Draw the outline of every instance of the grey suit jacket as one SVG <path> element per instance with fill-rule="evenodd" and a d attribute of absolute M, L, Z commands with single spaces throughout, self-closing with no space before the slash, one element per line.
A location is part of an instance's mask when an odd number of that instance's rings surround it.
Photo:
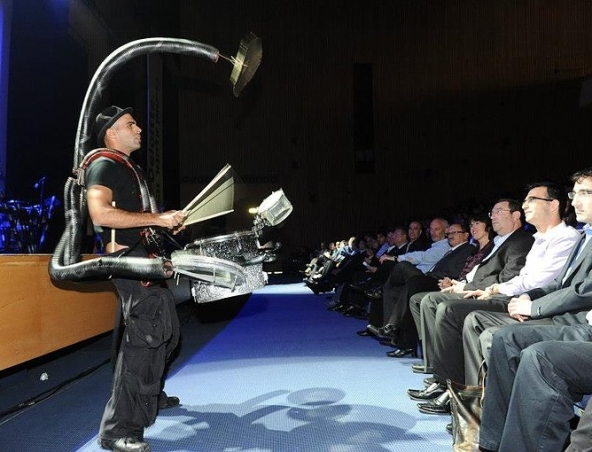
<path fill-rule="evenodd" d="M 522 229 L 518 229 L 512 233 L 496 251 L 491 257 L 481 262 L 471 283 L 465 284 L 465 290 L 484 289 L 493 284 L 505 282 L 517 275 L 525 264 L 527 255 L 531 248 L 534 241 L 533 236 Z"/>
<path fill-rule="evenodd" d="M 584 233 L 581 239 L 575 244 L 562 270 L 555 280 L 546 287 L 534 289 L 527 293 L 533 301 L 531 315 L 532 319 L 547 318 L 568 313 L 576 313 L 592 309 L 592 239 L 588 242 L 571 267 L 571 272 L 567 273 L 574 256 L 585 237 Z"/>

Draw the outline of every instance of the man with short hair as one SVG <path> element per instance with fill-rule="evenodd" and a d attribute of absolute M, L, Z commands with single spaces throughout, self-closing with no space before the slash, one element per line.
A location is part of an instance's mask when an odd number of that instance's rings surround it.
<path fill-rule="evenodd" d="M 526 220 L 538 230 L 534 235 L 535 242 L 526 257 L 526 263 L 517 276 L 505 282 L 495 284 L 480 290 L 468 291 L 461 300 L 451 300 L 438 309 L 445 309 L 436 321 L 437 325 L 434 350 L 434 377 L 442 383 L 449 379 L 470 384 L 478 384 L 480 362 L 475 369 L 465 369 L 465 362 L 462 332 L 465 319 L 472 311 L 485 310 L 493 312 L 505 312 L 511 295 L 520 294 L 525 290 L 549 283 L 559 274 L 574 244 L 581 237 L 576 230 L 562 221 L 561 216 L 565 208 L 566 198 L 564 189 L 560 186 L 552 183 L 537 183 L 530 186 L 523 203 Z"/>
<path fill-rule="evenodd" d="M 99 441 L 102 448 L 120 452 L 150 452 L 150 445 L 143 440 L 144 429 L 154 423 L 158 410 L 179 404 L 179 398 L 167 396 L 162 390 L 166 364 L 177 345 L 179 337 L 179 327 L 174 298 L 170 290 L 157 284 L 144 284 L 140 281 L 120 278 L 112 278 L 119 295 L 125 326 L 115 368 L 111 396 L 106 406 L 100 426 Z M 107 252 L 147 258 L 149 254 L 141 235 L 146 227 L 161 227 L 176 232 L 181 230 L 185 215 L 183 211 L 173 210 L 161 213 L 156 209 L 141 169 L 129 156 L 141 147 L 141 130 L 132 116 L 132 109 L 112 106 L 98 114 L 95 124 L 99 146 L 108 148 L 89 164 L 85 174 L 87 199 L 89 214 Z"/>
<path fill-rule="evenodd" d="M 371 302 L 370 314 L 373 318 L 378 310 L 382 310 L 383 323 L 390 318 L 390 304 L 384 305 L 384 300 L 388 300 L 392 298 L 396 299 L 400 293 L 401 286 L 405 284 L 408 278 L 415 275 L 425 273 L 431 269 L 451 248 L 445 237 L 445 232 L 449 225 L 446 219 L 440 218 L 434 218 L 430 223 L 430 236 L 432 240 L 432 245 L 426 251 L 414 251 L 390 258 L 396 263 L 382 287 L 382 292 L 372 293 L 368 293 L 369 297 L 374 300 L 379 300 L 379 303 Z M 384 335 L 389 335 L 392 331 L 392 325 L 384 325 L 379 334 Z M 389 308 L 388 312 L 384 310 Z"/>
<path fill-rule="evenodd" d="M 507 325 L 527 326 L 539 324 L 546 325 L 577 325 L 587 323 L 586 314 L 592 307 L 592 167 L 577 172 L 572 176 L 573 190 L 569 195 L 576 214 L 577 221 L 585 224 L 584 232 L 574 246 L 558 276 L 550 283 L 542 287 L 531 289 L 510 300 L 507 312 L 496 312 L 476 311 L 467 316 L 463 330 L 463 342 L 468 345 L 467 356 L 471 349 L 472 357 L 465 356 L 468 363 L 488 358 L 488 351 L 492 336 L 501 327 L 499 334 L 504 334 Z"/>
<path fill-rule="evenodd" d="M 397 348 L 393 351 L 387 352 L 387 356 L 399 358 L 414 353 L 417 345 L 418 339 L 416 328 L 409 310 L 409 298 L 416 293 L 429 291 L 438 289 L 438 281 L 444 278 L 457 278 L 462 271 L 469 256 L 477 250 L 468 240 L 470 235 L 466 226 L 455 222 L 446 229 L 445 237 L 450 247 L 449 251 L 424 274 L 417 268 L 409 270 L 409 276 L 401 289 L 397 298 L 385 298 L 384 302 L 389 304 L 384 311 L 391 313 L 386 325 L 392 325 L 396 332 L 391 340 L 391 345 Z"/>
<path fill-rule="evenodd" d="M 446 333 L 440 330 L 447 315 L 447 307 L 449 303 L 464 299 L 463 290 L 484 289 L 495 283 L 505 282 L 517 275 L 524 265 L 527 254 L 531 247 L 534 240 L 532 236 L 523 230 L 521 205 L 518 201 L 510 199 L 500 199 L 495 204 L 490 213 L 493 229 L 498 234 L 494 239 L 494 247 L 488 256 L 467 275 L 467 282 L 455 282 L 452 287 L 444 289 L 439 292 L 432 292 L 423 297 L 420 308 L 420 322 L 424 341 L 421 346 L 433 359 L 435 383 L 425 390 L 408 390 L 410 397 L 419 400 L 430 400 L 437 397 L 443 393 L 445 381 L 436 372 L 437 367 L 447 358 L 446 353 L 452 350 L 443 348 L 436 348 L 445 343 L 439 336 Z M 465 378 L 462 355 L 451 364 L 456 371 L 453 379 L 458 379 L 457 375 L 462 370 L 461 380 Z M 413 370 L 428 373 L 432 370 L 424 368 L 418 364 Z"/>

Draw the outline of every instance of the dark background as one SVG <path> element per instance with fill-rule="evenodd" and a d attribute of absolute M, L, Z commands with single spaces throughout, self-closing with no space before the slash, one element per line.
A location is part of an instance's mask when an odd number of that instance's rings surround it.
<path fill-rule="evenodd" d="M 340 239 L 387 224 L 402 223 L 414 217 L 426 218 L 458 208 L 485 205 L 506 194 L 521 196 L 525 184 L 546 178 L 567 184 L 570 173 L 590 165 L 591 115 L 589 107 L 579 105 L 582 85 L 592 71 L 592 2 L 581 0 L 544 1 L 496 0 L 289 1 L 91 0 L 13 1 L 9 83 L 7 146 L 7 198 L 35 203 L 41 195 L 33 186 L 40 177 L 47 176 L 43 196 L 60 194 L 72 168 L 74 143 L 82 101 L 91 76 L 108 53 L 130 40 L 156 36 L 181 37 L 212 45 L 226 55 L 234 55 L 244 32 L 252 31 L 263 39 L 263 63 L 239 99 L 233 96 L 228 81 L 231 65 L 172 55 L 164 55 L 164 92 L 165 206 L 171 208 L 184 205 L 227 162 L 243 179 L 247 195 L 236 204 L 239 220 L 223 219 L 190 232 L 203 236 L 245 224 L 245 209 L 282 186 L 295 209 L 280 235 L 288 250 L 326 240 Z M 105 104 L 132 105 L 142 123 L 146 80 L 144 57 L 120 70 L 105 94 Z M 45 252 L 50 252 L 62 228 L 60 211 L 53 219 Z"/>

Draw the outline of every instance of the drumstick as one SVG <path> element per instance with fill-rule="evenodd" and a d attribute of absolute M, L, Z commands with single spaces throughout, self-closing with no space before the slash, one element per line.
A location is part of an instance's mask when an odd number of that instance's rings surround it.
<path fill-rule="evenodd" d="M 110 252 L 114 252 L 116 248 L 115 241 L 115 229 L 113 228 L 111 228 L 111 241 L 112 251 Z M 112 201 L 112 206 L 115 207 L 116 207 L 116 202 L 114 201 Z"/>

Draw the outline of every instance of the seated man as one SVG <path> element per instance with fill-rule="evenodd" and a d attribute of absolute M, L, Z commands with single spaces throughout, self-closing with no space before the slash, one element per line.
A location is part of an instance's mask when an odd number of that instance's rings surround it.
<path fill-rule="evenodd" d="M 576 213 L 577 222 L 584 223 L 585 232 L 576 243 L 559 274 L 553 281 L 544 287 L 529 290 L 510 300 L 507 312 L 494 312 L 476 311 L 467 316 L 463 329 L 463 344 L 465 348 L 465 363 L 467 376 L 475 372 L 472 368 L 486 359 L 492 332 L 501 326 L 523 322 L 529 320 L 528 324 L 536 323 L 569 325 L 578 323 L 578 315 L 592 308 L 592 240 L 592 221 L 592 168 L 588 168 L 574 174 L 571 179 L 574 183 L 573 191 L 569 194 Z"/>
<path fill-rule="evenodd" d="M 449 225 L 445 219 L 441 218 L 435 218 L 430 223 L 430 236 L 433 244 L 426 251 L 415 251 L 392 257 L 393 262 L 399 262 L 393 268 L 389 276 L 382 287 L 382 293 L 378 294 L 369 293 L 369 297 L 373 300 L 370 307 L 370 317 L 375 318 L 382 314 L 383 321 L 389 318 L 390 314 L 384 316 L 383 300 L 398 296 L 400 290 L 400 286 L 404 285 L 409 277 L 429 271 L 451 248 L 445 237 L 445 232 Z M 392 327 L 384 325 L 386 328 L 376 331 L 372 331 L 375 335 L 387 336 L 392 333 Z M 373 301 L 378 299 L 378 303 Z M 381 313 L 377 313 L 378 309 Z"/>
<path fill-rule="evenodd" d="M 392 328 L 392 333 L 391 345 L 397 347 L 394 351 L 387 352 L 387 356 L 394 357 L 401 357 L 415 353 L 418 339 L 414 324 L 409 311 L 409 298 L 416 293 L 431 290 L 437 290 L 439 280 L 447 277 L 456 278 L 460 275 L 468 259 L 478 248 L 469 243 L 469 234 L 467 227 L 458 223 L 454 223 L 446 230 L 445 237 L 451 249 L 425 274 L 415 267 L 410 267 L 408 280 L 404 284 L 391 291 L 391 298 L 385 298 L 383 302 L 385 306 L 385 314 L 390 310 L 391 314 L 387 322 Z M 405 266 L 406 262 L 398 265 Z M 392 298 L 397 295 L 397 299 Z"/>
<path fill-rule="evenodd" d="M 390 273 L 394 264 L 391 260 L 383 258 L 386 256 L 395 256 L 407 252 L 411 245 L 404 227 L 400 226 L 390 228 L 386 235 L 386 248 L 379 258 L 366 259 L 366 257 L 350 276 L 349 280 L 345 280 L 335 291 L 335 297 L 338 301 L 333 302 L 329 304 L 329 309 L 344 313 L 347 316 L 354 315 L 361 318 L 367 318 L 366 302 L 363 293 L 365 290 L 382 285 Z"/>
<path fill-rule="evenodd" d="M 464 281 L 473 268 L 481 263 L 485 257 L 489 255 L 493 249 L 494 244 L 493 239 L 495 235 L 488 213 L 482 212 L 477 212 L 472 215 L 469 224 L 472 241 L 476 246 L 476 252 L 468 257 L 462 270 L 457 280 Z M 409 300 L 409 310 L 411 311 L 415 326 L 415 331 L 417 332 L 422 343 L 426 343 L 420 323 L 420 302 L 429 292 L 439 289 L 441 290 L 452 285 L 452 278 L 445 277 L 439 280 L 436 288 L 428 291 L 424 291 L 413 294 Z M 422 374 L 425 369 L 432 369 L 432 364 L 429 349 L 424 347 L 422 349 L 423 365 L 416 364 L 412 367 L 416 373 L 420 368 Z M 405 335 L 404 324 L 402 334 Z"/>
<path fill-rule="evenodd" d="M 356 281 L 349 284 L 353 290 L 359 292 L 382 285 L 389 275 L 394 265 L 392 257 L 408 252 L 411 243 L 408 239 L 408 235 L 403 226 L 397 226 L 392 228 L 387 232 L 386 239 L 387 248 L 375 261 L 366 266 L 363 276 L 359 275 Z"/>
<path fill-rule="evenodd" d="M 367 289 L 360 287 L 359 289 L 364 291 L 364 293 L 349 293 L 347 298 L 341 301 L 346 304 L 354 305 L 365 310 L 368 301 L 365 295 L 376 290 L 382 291 L 382 286 L 389 276 L 396 263 L 396 256 L 409 253 L 423 251 L 427 250 L 430 246 L 423 236 L 423 230 L 420 222 L 415 220 L 409 223 L 406 235 L 407 239 L 406 243 L 401 243 L 395 247 L 391 247 L 390 251 L 382 255 L 379 260 L 379 266 L 376 272 L 372 276 Z M 378 328 L 383 325 L 382 304 L 382 299 L 380 296 L 378 301 L 374 301 L 375 309 L 369 313 L 369 322 L 368 327 L 356 332 L 361 336 L 371 336 L 375 335 L 367 328 L 370 327 Z M 390 239 L 394 244 L 401 241 L 404 233 L 397 227 L 390 235 Z"/>
<path fill-rule="evenodd" d="M 423 348 L 433 359 L 436 367 L 437 352 L 434 347 L 439 335 L 445 333 L 439 330 L 441 318 L 446 316 L 445 306 L 444 302 L 455 300 L 463 300 L 463 293 L 453 293 L 454 288 L 465 287 L 470 290 L 488 287 L 492 284 L 506 281 L 517 275 L 525 263 L 526 255 L 530 249 L 534 240 L 530 234 L 524 231 L 522 227 L 520 203 L 516 200 L 500 199 L 494 206 L 491 212 L 493 230 L 498 234 L 494 239 L 494 247 L 491 253 L 467 275 L 468 283 L 458 283 L 440 292 L 431 292 L 422 298 L 420 310 L 420 321 L 423 339 Z M 440 385 L 436 384 L 426 390 L 408 390 L 410 397 L 419 400 L 428 400 L 439 396 L 445 389 Z M 456 357 L 453 365 L 462 368 L 462 354 L 460 360 Z M 419 364 L 414 370 L 428 373 L 430 369 L 421 368 Z M 445 384 L 445 379 L 439 382 Z M 464 370 L 462 374 L 464 379 Z"/>
<path fill-rule="evenodd" d="M 570 421 L 574 415 L 573 403 L 581 399 L 583 395 L 592 393 L 592 327 L 585 319 L 586 312 L 582 312 L 576 317 L 584 323 L 572 326 L 527 324 L 506 326 L 494 332 L 488 369 L 479 444 L 482 451 L 562 451 L 570 433 Z M 588 403 L 586 411 L 571 439 L 569 450 L 577 451 L 591 450 L 591 425 L 592 403 Z M 592 312 L 588 312 L 588 322 L 592 322 Z"/>
<path fill-rule="evenodd" d="M 464 320 L 470 312 L 481 309 L 489 311 L 504 312 L 510 299 L 506 293 L 519 294 L 523 291 L 549 282 L 558 275 L 572 247 L 579 237 L 579 233 L 571 227 L 565 225 L 561 219 L 561 214 L 564 210 L 566 199 L 563 187 L 549 183 L 531 185 L 523 204 L 527 221 L 538 229 L 534 236 L 535 242 L 526 257 L 526 263 L 517 276 L 505 282 L 489 286 L 486 291 L 469 291 L 464 298 L 480 296 L 482 300 L 466 299 L 448 300 L 440 304 L 436 311 L 434 345 L 434 377 L 443 385 L 448 378 L 463 383 L 465 375 L 462 335 Z M 477 381 L 478 374 L 472 378 Z M 425 410 L 432 406 L 423 406 Z"/>
<path fill-rule="evenodd" d="M 319 270 L 310 277 L 304 279 L 305 284 L 316 294 L 332 290 L 338 284 L 347 278 L 356 268 L 357 263 L 362 268 L 361 262 L 363 261 L 364 254 L 359 252 L 357 245 L 358 241 L 356 237 L 350 237 L 349 241 L 344 241 L 340 242 L 337 253 L 330 257 L 320 270 Z"/>

